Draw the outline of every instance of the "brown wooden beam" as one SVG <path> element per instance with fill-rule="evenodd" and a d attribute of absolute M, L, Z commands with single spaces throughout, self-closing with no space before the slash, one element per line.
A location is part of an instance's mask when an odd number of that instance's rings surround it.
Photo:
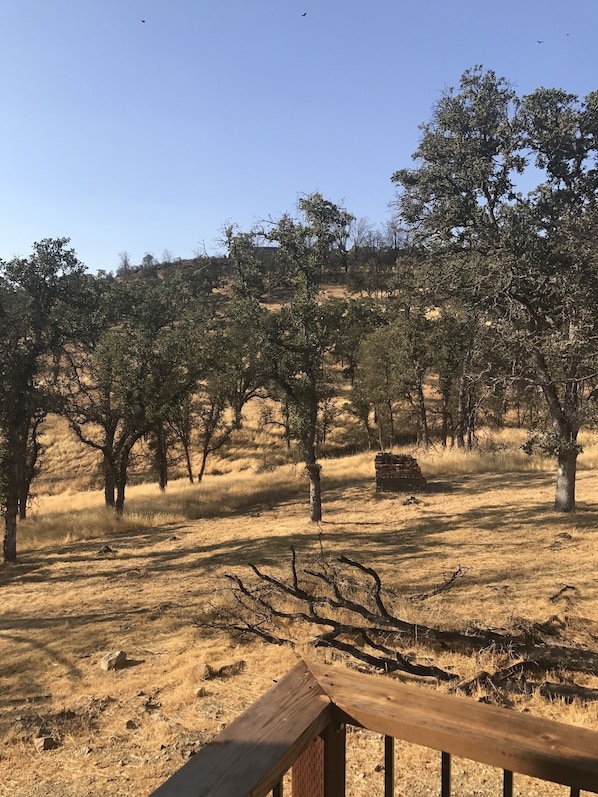
<path fill-rule="evenodd" d="M 153 797 L 221 797 L 242 796 L 261 797 L 271 791 L 307 745 L 325 729 L 334 714 L 330 701 L 304 663 L 300 662 L 270 690 L 239 717 L 153 793 Z"/>
<path fill-rule="evenodd" d="M 386 677 L 360 674 L 340 666 L 310 663 L 310 669 L 333 703 L 344 712 L 346 721 L 379 733 L 507 770 L 597 793 L 598 789 L 598 733 L 584 729 L 510 710 L 477 703 L 467 698 L 441 694 L 435 691 L 405 685 Z"/>
<path fill-rule="evenodd" d="M 346 782 L 346 727 L 342 718 L 333 711 L 328 724 L 319 737 L 315 739 L 305 750 L 293 766 L 292 773 L 292 797 L 344 797 Z"/>

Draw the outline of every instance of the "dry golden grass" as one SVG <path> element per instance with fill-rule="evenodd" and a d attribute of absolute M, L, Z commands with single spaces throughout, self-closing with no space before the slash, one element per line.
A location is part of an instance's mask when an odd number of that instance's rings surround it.
<path fill-rule="evenodd" d="M 271 647 L 198 624 L 227 594 L 224 572 L 248 573 L 248 561 L 281 575 L 286 568 L 291 544 L 302 558 L 319 554 L 318 530 L 307 521 L 307 484 L 298 465 L 280 464 L 288 458 L 278 438 L 263 432 L 255 451 L 238 439 L 236 451 L 215 461 L 201 486 L 173 481 L 164 495 L 152 484 L 129 487 L 125 517 L 118 522 L 103 509 L 100 490 L 38 495 L 29 520 L 20 528 L 20 564 L 0 568 L 3 620 L 0 629 L 0 795 L 62 797 L 93 795 L 146 795 L 184 762 L 187 757 L 261 694 L 303 654 L 314 657 L 317 653 L 300 645 L 296 651 Z M 322 539 L 329 556 L 342 553 L 374 566 L 397 594 L 403 616 L 418 622 L 463 628 L 474 622 L 506 629 L 558 615 L 578 642 L 596 648 L 595 621 L 598 616 L 598 514 L 593 503 L 598 492 L 597 441 L 588 437 L 580 463 L 577 514 L 565 517 L 552 512 L 554 464 L 521 454 L 516 432 L 486 440 L 477 454 L 436 450 L 416 454 L 429 483 L 418 504 L 403 506 L 401 495 L 375 495 L 372 453 L 323 461 L 324 511 Z M 361 730 L 349 733 L 349 796 L 364 797 L 381 786 L 383 773 L 375 770 L 382 760 L 380 739 Z M 418 748 L 409 767 L 398 767 L 398 793 L 437 794 L 438 755 Z M 598 730 L 598 706 L 551 703 L 536 697 L 518 702 L 515 708 Z M 459 761 L 455 763 L 456 793 L 497 794 L 497 773 Z M 488 652 L 475 657 L 441 656 L 437 663 L 467 675 L 499 665 Z M 414 606 L 407 596 L 428 590 L 461 564 L 468 574 L 450 591 Z M 103 653 L 124 648 L 133 664 L 122 671 L 106 673 L 98 667 Z M 217 666 L 244 659 L 245 671 L 229 679 L 204 680 L 205 663 Z M 42 727 L 61 741 L 58 750 L 37 754 L 31 740 Z M 518 784 L 519 795 L 557 795 L 547 784 Z M 69 464 L 79 455 L 65 441 L 56 444 Z M 563 582 L 576 587 L 565 597 L 552 601 Z M 598 679 L 586 675 L 584 684 L 598 688 Z M 54 465 L 54 483 L 61 481 L 60 465 Z M 106 543 L 114 552 L 102 556 L 98 550 Z"/>

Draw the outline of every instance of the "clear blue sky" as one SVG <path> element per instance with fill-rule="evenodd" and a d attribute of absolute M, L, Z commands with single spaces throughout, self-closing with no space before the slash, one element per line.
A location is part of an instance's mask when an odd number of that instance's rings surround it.
<path fill-rule="evenodd" d="M 429 119 L 432 107 L 446 87 L 457 84 L 462 71 L 479 63 L 509 79 L 521 94 L 542 86 L 563 88 L 581 96 L 598 87 L 598 0 L 371 0 L 1 0 L 0 11 L 0 258 L 29 254 L 34 240 L 65 235 L 89 269 L 115 270 L 125 249 L 136 265 L 148 250 L 160 258 L 164 250 L 185 258 L 204 246 L 213 253 L 224 223 L 235 222 L 246 230 L 257 220 L 293 209 L 298 196 L 316 190 L 377 226 L 386 223 L 393 194 L 390 175 L 407 165 L 419 139 L 418 125 Z"/>

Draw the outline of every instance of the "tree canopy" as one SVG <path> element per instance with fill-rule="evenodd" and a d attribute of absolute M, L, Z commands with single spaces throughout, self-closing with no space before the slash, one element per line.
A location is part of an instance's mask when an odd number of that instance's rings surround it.
<path fill-rule="evenodd" d="M 567 512 L 575 507 L 575 477 L 579 430 L 592 411 L 587 402 L 596 386 L 595 338 L 598 315 L 597 251 L 595 235 L 598 170 L 596 166 L 598 151 L 598 92 L 593 92 L 582 100 L 561 90 L 541 88 L 520 98 L 506 80 L 477 66 L 463 74 L 458 90 L 447 90 L 435 108 L 430 122 L 422 126 L 421 142 L 414 156 L 416 167 L 397 171 L 392 178 L 398 188 L 397 209 L 414 243 L 427 254 L 429 279 L 435 284 L 436 301 L 441 304 L 453 298 L 485 316 L 486 322 L 509 340 L 518 375 L 541 388 L 552 425 L 551 432 L 538 439 L 545 450 L 557 456 L 558 468 L 555 508 Z"/>

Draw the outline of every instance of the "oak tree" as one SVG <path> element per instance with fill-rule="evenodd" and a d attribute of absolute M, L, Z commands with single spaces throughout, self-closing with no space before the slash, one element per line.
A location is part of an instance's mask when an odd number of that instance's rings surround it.
<path fill-rule="evenodd" d="M 438 305 L 452 297 L 485 315 L 485 321 L 507 340 L 526 377 L 541 389 L 552 430 L 542 441 L 544 449 L 555 456 L 558 464 L 555 509 L 569 512 L 575 508 L 575 479 L 579 430 L 593 411 L 589 398 L 596 386 L 595 341 L 598 310 L 596 231 L 598 184 L 598 91 L 582 100 L 559 89 L 541 89 L 520 98 L 506 80 L 478 66 L 463 73 L 459 88 L 446 91 L 434 109 L 431 121 L 421 126 L 422 133 L 413 168 L 398 170 L 392 178 L 398 188 L 397 208 L 412 237 L 427 253 L 432 267 L 428 273 L 437 290 Z"/>

